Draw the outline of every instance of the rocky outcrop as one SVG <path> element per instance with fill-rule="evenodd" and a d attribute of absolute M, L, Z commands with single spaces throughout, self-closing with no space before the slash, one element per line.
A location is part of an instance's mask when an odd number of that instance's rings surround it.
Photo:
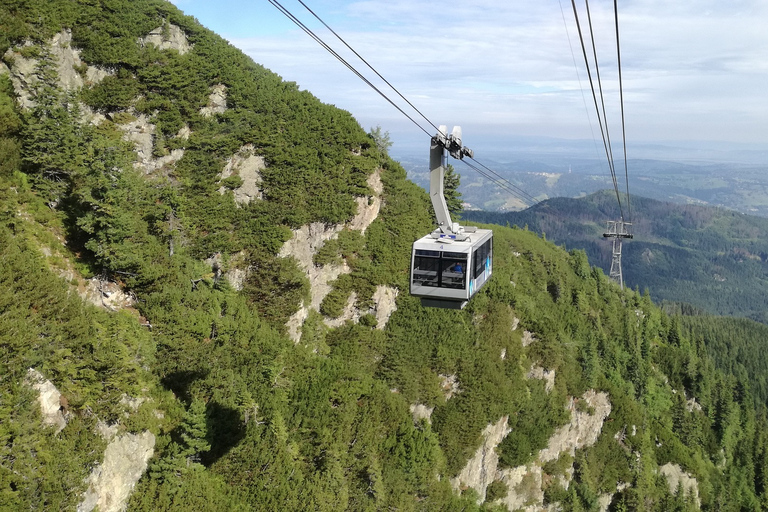
<path fill-rule="evenodd" d="M 29 368 L 26 377 L 26 383 L 39 393 L 38 402 L 41 412 L 43 425 L 54 427 L 57 434 L 66 427 L 67 421 L 65 409 L 65 401 L 60 393 L 50 380 L 48 380 L 39 372 L 33 368 Z"/>
<path fill-rule="evenodd" d="M 66 90 L 74 90 L 83 87 L 84 83 L 83 76 L 75 69 L 83 65 L 79 55 L 79 51 L 71 46 L 72 40 L 72 34 L 70 29 L 65 29 L 54 36 L 51 42 L 50 49 L 52 55 L 57 65 L 57 69 L 60 88 Z"/>
<path fill-rule="evenodd" d="M 139 44 L 143 45 L 152 44 L 161 50 L 174 50 L 183 55 L 191 50 L 191 46 L 183 30 L 179 27 L 170 23 L 165 24 L 150 31 L 148 35 L 139 39 Z"/>
<path fill-rule="evenodd" d="M 681 487 L 686 496 L 692 496 L 698 508 L 700 505 L 700 500 L 697 480 L 693 476 L 688 473 L 683 471 L 681 467 L 670 462 L 660 468 L 660 473 L 665 476 L 669 484 L 670 490 L 673 494 L 677 492 L 679 487 Z"/>
<path fill-rule="evenodd" d="M 434 410 L 434 407 L 429 407 L 423 404 L 417 404 L 411 404 L 409 408 L 413 418 L 414 423 L 418 423 L 423 420 L 430 424 L 431 424 L 431 416 Z"/>
<path fill-rule="evenodd" d="M 480 504 L 485 500 L 487 486 L 495 480 L 499 480 L 507 484 L 508 494 L 498 501 L 510 510 L 523 509 L 530 512 L 548 510 L 543 504 L 544 475 L 541 467 L 544 463 L 558 459 L 563 452 L 574 456 L 577 449 L 593 445 L 601 433 L 603 424 L 612 409 L 607 394 L 589 390 L 580 399 L 571 399 L 568 405 L 571 415 L 570 422 L 556 431 L 550 439 L 546 448 L 539 451 L 537 459 L 530 464 L 513 468 L 498 469 L 499 460 L 496 448 L 511 430 L 508 426 L 508 417 L 503 417 L 495 424 L 489 425 L 482 433 L 483 443 L 458 476 L 450 481 L 455 490 L 471 488 L 478 492 Z M 584 401 L 586 408 L 577 406 L 578 401 Z M 567 488 L 569 480 L 563 482 Z M 568 471 L 569 478 L 573 471 Z"/>
<path fill-rule="evenodd" d="M 458 476 L 450 481 L 454 489 L 471 488 L 479 494 L 479 503 L 485 502 L 486 489 L 497 477 L 499 458 L 496 448 L 511 431 L 508 425 L 508 416 L 504 416 L 495 424 L 488 425 L 482 432 L 483 442 Z"/>
<path fill-rule="evenodd" d="M 352 270 L 345 264 L 314 266 L 313 257 L 326 241 L 337 237 L 339 232 L 343 229 L 344 225 L 326 225 L 322 223 L 312 223 L 293 231 L 293 237 L 285 243 L 278 255 L 280 257 L 292 257 L 296 259 L 300 267 L 307 275 L 310 281 L 311 291 L 310 308 L 319 311 L 320 304 L 331 289 L 330 283 L 343 273 L 348 273 Z"/>
<path fill-rule="evenodd" d="M 545 390 L 548 394 L 554 389 L 555 377 L 555 370 L 547 370 L 542 367 L 533 365 L 530 370 L 526 377 L 529 379 L 537 379 L 545 381 Z"/>
<path fill-rule="evenodd" d="M 86 66 L 80 58 L 80 51 L 72 45 L 72 35 L 70 29 L 65 29 L 53 36 L 46 47 L 54 63 L 58 78 L 58 87 L 63 90 L 77 90 L 85 85 L 97 83 L 111 73 L 106 70 L 92 66 Z M 39 59 L 33 56 L 24 56 L 36 54 L 28 50 L 35 45 L 30 40 L 17 47 L 8 49 L 3 56 L 3 60 L 11 63 L 10 68 L 4 64 L 0 67 L 0 72 L 9 72 L 21 108 L 32 108 L 35 104 L 32 92 L 40 79 L 38 72 Z M 89 122 L 98 117 L 85 106 L 81 106 L 85 120 Z M 85 65 L 85 73 L 80 73 Z"/>
<path fill-rule="evenodd" d="M 460 393 L 461 391 L 457 377 L 455 374 L 447 375 L 441 374 L 438 376 L 441 382 L 441 390 L 442 390 L 446 400 L 448 400 L 455 395 Z"/>
<path fill-rule="evenodd" d="M 523 333 L 522 339 L 521 340 L 523 347 L 526 347 L 537 341 L 537 340 L 533 334 L 529 331 L 525 330 Z"/>
<path fill-rule="evenodd" d="M 356 307 L 357 295 L 355 292 L 351 292 L 344 309 L 339 317 L 332 319 L 326 318 L 323 322 L 329 327 L 336 328 L 341 326 L 348 321 L 358 322 L 361 315 L 360 310 Z"/>
<path fill-rule="evenodd" d="M 381 178 L 380 169 L 378 169 L 368 177 L 367 183 L 373 192 L 373 196 L 361 197 L 357 198 L 358 210 L 357 214 L 348 225 L 349 229 L 358 230 L 364 233 L 366 230 L 377 217 L 381 208 L 382 204 L 383 184 Z"/>
<path fill-rule="evenodd" d="M 227 89 L 225 85 L 221 84 L 216 84 L 211 89 L 207 105 L 200 109 L 200 114 L 206 117 L 211 117 L 216 114 L 223 113 L 226 111 L 227 107 L 226 101 L 227 97 Z"/>
<path fill-rule="evenodd" d="M 564 451 L 574 457 L 576 449 L 594 445 L 602 430 L 603 423 L 611 411 L 611 405 L 607 393 L 588 390 L 581 398 L 571 398 L 568 407 L 571 413 L 571 419 L 569 423 L 556 431 L 550 439 L 547 447 L 539 452 L 539 459 L 542 463 L 557 459 Z M 581 408 L 577 406 L 577 401 L 583 401 L 587 407 Z"/>
<path fill-rule="evenodd" d="M 237 188 L 233 190 L 235 202 L 239 204 L 248 204 L 254 199 L 259 200 L 263 199 L 263 195 L 260 186 L 262 182 L 261 172 L 266 166 L 264 158 L 254 154 L 255 149 L 253 145 L 245 145 L 236 154 L 229 158 L 221 174 L 221 180 L 234 176 L 239 176 L 243 183 Z M 222 186 L 218 192 L 222 194 L 226 193 L 227 188 Z"/>
<path fill-rule="evenodd" d="M 302 304 L 298 311 L 294 313 L 286 324 L 291 338 L 296 342 L 300 341 L 302 323 L 307 319 L 310 309 L 319 312 L 321 303 L 332 289 L 331 283 L 341 275 L 352 271 L 344 260 L 341 264 L 315 265 L 313 259 L 318 250 L 329 240 L 336 238 L 341 231 L 346 228 L 364 232 L 378 216 L 382 203 L 383 186 L 379 169 L 367 178 L 367 182 L 374 195 L 357 199 L 358 211 L 354 218 L 346 224 L 330 225 L 319 223 L 313 223 L 294 230 L 292 238 L 284 244 L 278 256 L 295 258 L 310 282 L 310 304 Z M 341 317 L 336 319 L 326 319 L 325 323 L 330 327 L 338 326 L 349 320 L 356 322 L 365 314 L 374 314 L 377 320 L 377 328 L 383 329 L 396 308 L 397 290 L 390 287 L 379 286 L 372 297 L 373 307 L 366 311 L 358 309 L 357 296 L 352 293 Z"/>
<path fill-rule="evenodd" d="M 35 104 L 31 92 L 39 81 L 39 77 L 37 73 L 37 67 L 38 63 L 37 59 L 24 57 L 21 52 L 10 48 L 3 54 L 3 61 L 12 63 L 10 67 L 3 68 L 8 72 L 15 91 L 18 97 L 18 103 L 22 108 L 27 109 L 34 107 Z M 23 47 L 32 46 L 32 43 L 28 42 Z"/>
<path fill-rule="evenodd" d="M 373 295 L 372 299 L 374 304 L 372 313 L 375 314 L 377 321 L 377 329 L 383 330 L 391 316 L 397 308 L 396 303 L 396 299 L 398 295 L 398 290 L 392 287 L 379 285 Z"/>
<path fill-rule="evenodd" d="M 131 294 L 124 291 L 117 283 L 97 278 L 93 278 L 85 281 L 85 285 L 80 294 L 85 300 L 95 305 L 113 311 L 117 311 L 135 306 L 135 297 Z"/>
<path fill-rule="evenodd" d="M 167 155 L 156 158 L 153 153 L 156 128 L 154 124 L 150 123 L 148 117 L 143 114 L 135 114 L 134 119 L 124 124 L 118 125 L 120 129 L 124 132 L 124 139 L 134 144 L 135 152 L 138 158 L 134 163 L 134 167 L 146 174 L 151 174 L 168 167 L 171 167 L 183 157 L 184 153 L 184 149 L 174 149 Z"/>
<path fill-rule="evenodd" d="M 126 434 L 114 437 L 107 447 L 102 464 L 94 468 L 88 480 L 89 486 L 82 501 L 77 508 L 77 512 L 90 512 L 97 509 L 101 512 L 119 512 L 125 510 L 129 496 L 139 479 L 146 470 L 148 462 L 154 453 L 155 437 L 151 432 L 144 432 L 140 434 Z"/>

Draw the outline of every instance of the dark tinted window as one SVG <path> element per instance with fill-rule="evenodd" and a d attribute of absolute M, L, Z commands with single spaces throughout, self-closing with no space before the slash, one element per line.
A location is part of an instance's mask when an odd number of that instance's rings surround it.
<path fill-rule="evenodd" d="M 422 286 L 439 286 L 438 277 L 438 271 L 440 267 L 440 262 L 439 258 L 424 257 L 416 256 L 414 260 L 413 279 L 414 284 Z"/>

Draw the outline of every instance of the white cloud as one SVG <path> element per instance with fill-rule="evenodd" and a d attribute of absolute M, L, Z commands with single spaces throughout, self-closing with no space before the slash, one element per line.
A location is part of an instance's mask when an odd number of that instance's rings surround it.
<path fill-rule="evenodd" d="M 436 124 L 460 124 L 515 133 L 591 138 L 581 90 L 589 88 L 570 3 L 550 1 L 519 0 L 482 0 L 452 4 L 438 4 L 421 0 L 371 0 L 342 3 L 319 0 L 311 7 L 366 59 Z M 737 0 L 727 3 L 711 0 L 633 0 L 619 3 L 627 131 L 641 140 L 678 139 L 714 139 L 768 143 L 768 104 L 763 90 L 768 83 L 768 33 L 763 26 L 768 14 L 768 3 L 758 0 Z M 352 112 L 364 126 L 410 123 L 401 115 L 301 31 L 284 19 L 284 30 L 276 30 L 274 23 L 263 31 L 255 20 L 248 38 L 223 35 L 257 61 L 326 101 Z M 612 2 L 605 1 L 590 4 L 611 125 L 618 127 L 618 91 Z M 373 81 L 375 76 L 316 21 L 295 1 L 283 0 L 284 4 Z M 591 95 L 587 91 L 588 109 L 595 125 Z M 572 46 L 571 50 L 563 22 L 565 14 Z M 577 80 L 572 51 L 578 64 L 581 83 Z M 584 24 L 587 16 L 582 10 L 580 16 Z M 206 18 L 191 11 L 205 24 Z M 413 126 L 414 137 L 422 132 Z M 396 93 L 385 91 L 394 101 Z M 465 140 L 472 135 L 465 127 Z"/>

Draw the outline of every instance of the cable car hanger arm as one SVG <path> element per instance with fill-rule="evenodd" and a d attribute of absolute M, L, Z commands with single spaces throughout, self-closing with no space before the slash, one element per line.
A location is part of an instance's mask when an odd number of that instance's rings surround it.
<path fill-rule="evenodd" d="M 463 146 L 461 139 L 461 130 L 460 126 L 455 126 L 451 134 L 447 135 L 447 129 L 446 125 L 441 125 L 438 132 L 432 139 L 430 149 L 430 197 L 435 212 L 438 228 L 434 234 L 436 238 L 445 235 L 451 239 L 462 240 L 468 236 L 464 234 L 464 228 L 457 223 L 452 222 L 444 194 L 444 186 L 445 168 L 444 163 L 446 152 L 456 159 L 463 159 L 464 155 L 473 158 L 473 151 Z"/>

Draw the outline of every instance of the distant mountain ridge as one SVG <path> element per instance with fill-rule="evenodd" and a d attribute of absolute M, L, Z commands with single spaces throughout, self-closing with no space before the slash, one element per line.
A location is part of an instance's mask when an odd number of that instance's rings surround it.
<path fill-rule="evenodd" d="M 658 301 L 688 302 L 711 313 L 748 317 L 762 321 L 768 320 L 768 219 L 708 206 L 674 204 L 632 195 L 630 208 L 626 208 L 626 198 L 622 195 L 625 205 L 625 217 L 631 209 L 634 238 L 623 243 L 622 266 L 625 283 L 630 287 L 649 288 L 652 297 Z M 591 264 L 600 266 L 607 274 L 611 263 L 611 245 L 603 236 L 607 221 L 620 219 L 616 197 L 613 191 L 601 191 L 580 199 L 556 198 L 544 201 L 524 211 L 501 213 L 464 211 L 465 219 L 504 225 L 516 225 L 546 235 L 547 239 L 571 249 L 576 248 L 586 250 Z"/>

